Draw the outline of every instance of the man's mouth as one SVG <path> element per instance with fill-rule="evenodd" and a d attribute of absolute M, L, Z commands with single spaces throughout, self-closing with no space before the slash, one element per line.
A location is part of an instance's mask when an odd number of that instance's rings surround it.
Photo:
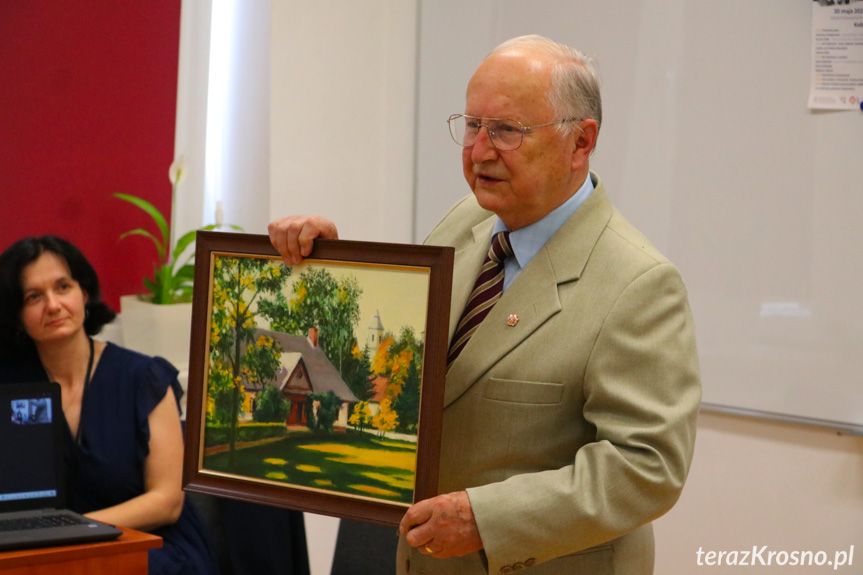
<path fill-rule="evenodd" d="M 486 184 L 493 184 L 501 180 L 493 177 L 489 175 L 479 174 L 478 173 L 477 178 L 481 183 Z"/>

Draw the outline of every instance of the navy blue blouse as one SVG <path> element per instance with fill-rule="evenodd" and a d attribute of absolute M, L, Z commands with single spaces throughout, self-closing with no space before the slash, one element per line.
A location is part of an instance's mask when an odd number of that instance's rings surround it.
<path fill-rule="evenodd" d="M 149 415 L 172 387 L 178 403 L 182 393 L 175 368 L 164 359 L 151 357 L 108 343 L 102 354 L 83 397 L 80 420 L 80 443 L 76 442 L 67 425 L 65 434 L 67 470 L 67 507 L 80 513 L 86 513 L 119 504 L 144 493 L 144 464 L 149 451 Z M 151 531 L 163 539 L 163 547 L 149 551 L 149 575 L 189 574 L 210 575 L 217 572 L 205 525 L 194 507 L 187 501 L 177 522 Z M 45 378 L 37 359 L 35 366 L 31 360 L 7 370 L 0 380 L 24 381 Z"/>

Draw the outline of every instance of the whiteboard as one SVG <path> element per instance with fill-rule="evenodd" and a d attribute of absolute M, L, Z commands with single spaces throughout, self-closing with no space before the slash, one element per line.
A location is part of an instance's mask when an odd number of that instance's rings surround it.
<path fill-rule="evenodd" d="M 680 268 L 688 288 L 696 326 L 706 408 L 805 422 L 863 433 L 863 133 L 863 114 L 859 111 L 808 111 L 812 0 L 655 0 L 635 3 L 580 0 L 473 0 L 438 0 L 420 3 L 415 238 L 419 242 L 453 203 L 469 191 L 461 173 L 460 150 L 449 138 L 445 118 L 464 109 L 464 88 L 480 60 L 499 42 L 519 34 L 538 33 L 577 47 L 598 60 L 603 80 L 604 119 L 591 168 L 600 175 L 614 204 Z"/>

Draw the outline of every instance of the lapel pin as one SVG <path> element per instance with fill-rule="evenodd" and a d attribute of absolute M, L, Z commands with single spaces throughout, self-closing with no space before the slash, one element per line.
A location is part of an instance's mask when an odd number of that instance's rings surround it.
<path fill-rule="evenodd" d="M 511 327 L 513 327 L 518 323 L 519 319 L 517 315 L 515 314 L 510 314 L 507 320 L 507 325 Z"/>

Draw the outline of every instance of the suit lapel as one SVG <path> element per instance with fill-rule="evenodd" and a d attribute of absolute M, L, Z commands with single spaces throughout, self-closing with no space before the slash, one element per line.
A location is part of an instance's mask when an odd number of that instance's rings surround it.
<path fill-rule="evenodd" d="M 460 396 L 485 372 L 560 309 L 557 284 L 547 279 L 553 275 L 545 250 L 541 250 L 527 268 L 504 294 L 483 321 L 448 372 L 444 403 L 448 405 Z M 514 327 L 507 326 L 507 319 L 512 313 L 518 316 L 518 322 Z"/>
<path fill-rule="evenodd" d="M 480 267 L 489 249 L 491 233 L 495 220 L 492 216 L 475 225 L 472 230 L 472 241 L 456 251 L 454 260 L 452 298 L 450 313 L 449 331 L 447 341 L 449 345 L 456 329 L 462 313 L 472 290 Z"/>
<path fill-rule="evenodd" d="M 474 334 L 448 372 L 445 394 L 445 407 L 455 401 L 489 369 L 561 309 L 559 285 L 578 280 L 598 239 L 612 214 L 612 207 L 606 196 L 602 184 L 598 183 L 594 192 L 575 214 L 568 220 L 537 254 L 501 298 Z M 451 310 L 450 339 L 473 285 L 476 273 L 486 252 L 494 218 L 490 218 L 474 227 L 474 242 L 464 249 L 454 273 L 453 301 L 458 300 L 458 307 Z M 507 326 L 507 319 L 512 314 L 519 316 L 516 326 Z"/>

